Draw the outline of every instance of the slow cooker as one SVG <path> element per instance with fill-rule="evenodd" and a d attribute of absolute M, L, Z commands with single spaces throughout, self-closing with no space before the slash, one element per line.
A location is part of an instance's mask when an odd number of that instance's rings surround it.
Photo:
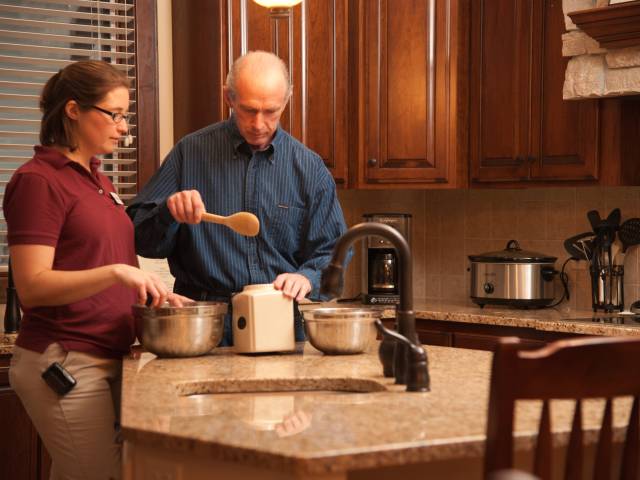
<path fill-rule="evenodd" d="M 520 308 L 538 308 L 546 306 L 553 302 L 554 298 L 555 284 L 554 279 L 558 272 L 555 268 L 556 257 L 532 251 L 522 250 L 516 240 L 510 240 L 504 250 L 476 255 L 469 255 L 471 278 L 471 300 L 483 308 L 486 304 L 494 304 L 505 305 Z"/>

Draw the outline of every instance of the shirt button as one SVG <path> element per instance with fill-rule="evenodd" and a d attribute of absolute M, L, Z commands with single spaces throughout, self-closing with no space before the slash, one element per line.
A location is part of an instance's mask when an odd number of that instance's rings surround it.
<path fill-rule="evenodd" d="M 102 195 L 104 193 L 103 189 L 99 189 L 98 192 L 98 193 Z"/>

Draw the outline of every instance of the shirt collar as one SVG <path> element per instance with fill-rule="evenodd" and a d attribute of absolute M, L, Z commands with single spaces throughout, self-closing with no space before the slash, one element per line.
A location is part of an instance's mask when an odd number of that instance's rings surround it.
<path fill-rule="evenodd" d="M 35 153 L 42 159 L 50 164 L 57 169 L 61 169 L 67 165 L 71 164 L 72 166 L 77 163 L 70 159 L 62 153 L 53 147 L 37 145 L 34 148 Z M 96 173 L 101 164 L 100 158 L 92 157 L 90 161 L 90 166 L 92 173 Z"/>
<path fill-rule="evenodd" d="M 235 153 L 236 152 L 241 151 L 249 153 L 251 152 L 251 148 L 239 131 L 235 119 L 235 115 L 232 114 L 226 122 L 231 138 Z M 281 127 L 279 125 L 270 144 L 265 151 L 268 160 L 272 163 L 275 161 L 274 156 L 276 149 L 280 148 L 283 142 L 284 134 Z"/>

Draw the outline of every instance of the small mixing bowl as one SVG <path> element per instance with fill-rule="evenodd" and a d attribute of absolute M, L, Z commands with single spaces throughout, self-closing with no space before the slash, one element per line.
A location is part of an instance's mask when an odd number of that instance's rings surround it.
<path fill-rule="evenodd" d="M 220 302 L 193 302 L 186 304 L 182 307 L 173 307 L 166 304 L 156 308 L 152 308 L 141 305 L 134 305 L 132 309 L 135 320 L 137 336 L 144 348 L 160 357 L 191 357 L 205 354 L 217 346 L 223 334 L 223 320 L 228 308 L 226 303 Z"/>
<path fill-rule="evenodd" d="M 319 308 L 303 312 L 306 333 L 310 343 L 317 349 L 326 354 L 355 354 L 364 352 L 376 340 L 376 330 L 374 322 L 377 318 L 381 318 L 382 311 L 363 308 L 348 308 Z"/>

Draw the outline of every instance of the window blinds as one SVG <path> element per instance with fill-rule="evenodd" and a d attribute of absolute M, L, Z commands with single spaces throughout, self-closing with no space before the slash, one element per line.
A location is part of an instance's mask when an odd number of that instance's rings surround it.
<path fill-rule="evenodd" d="M 136 113 L 135 28 L 135 0 L 94 1 L 90 0 L 0 0 L 0 202 L 4 194 L 4 190 L 15 169 L 32 157 L 34 145 L 38 144 L 41 113 L 38 106 L 39 96 L 46 80 L 60 69 L 74 61 L 91 59 L 107 61 L 124 71 L 131 80 L 130 111 Z M 130 127 L 134 142 L 127 148 L 122 147 L 102 159 L 102 170 L 111 179 L 123 200 L 132 198 L 136 191 L 137 160 L 136 117 L 133 116 Z M 6 222 L 3 214 L 0 218 L 0 271 L 7 269 L 8 255 Z"/>

